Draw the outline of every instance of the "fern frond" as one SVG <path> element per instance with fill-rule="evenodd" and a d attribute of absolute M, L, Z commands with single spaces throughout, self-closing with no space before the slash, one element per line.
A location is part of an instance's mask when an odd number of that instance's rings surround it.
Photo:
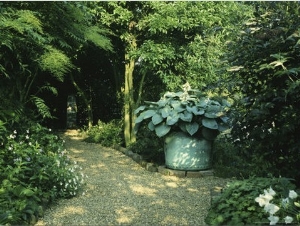
<path fill-rule="evenodd" d="M 8 11 L 5 13 L 3 15 L 0 19 L 0 29 L 11 29 L 23 35 L 25 31 L 29 32 L 36 31 L 40 33 L 44 32 L 42 30 L 41 21 L 36 17 L 32 11 L 28 10 L 16 10 L 18 11 L 10 12 Z"/>
<path fill-rule="evenodd" d="M 101 29 L 97 26 L 92 26 L 87 29 L 85 33 L 85 38 L 90 41 L 94 43 L 97 46 L 107 51 L 112 51 L 113 49 L 113 47 L 111 43 L 110 39 L 105 36 L 106 31 Z"/>
<path fill-rule="evenodd" d="M 49 71 L 57 80 L 62 81 L 63 81 L 64 77 L 64 75 L 70 71 L 74 66 L 71 61 L 70 58 L 61 51 L 54 48 L 50 46 L 48 46 L 46 51 L 41 57 L 39 61 L 40 68 L 44 71 Z"/>
<path fill-rule="evenodd" d="M 41 87 L 40 88 L 41 93 L 43 91 L 48 91 L 54 95 L 57 96 L 58 94 L 58 92 L 56 88 L 50 85 L 45 85 Z"/>
<path fill-rule="evenodd" d="M 36 96 L 31 96 L 31 99 L 30 99 L 33 104 L 37 107 L 37 112 L 38 110 L 39 115 L 41 115 L 43 119 L 48 118 L 53 118 L 53 116 L 51 114 L 49 107 L 45 104 L 44 100 Z"/>

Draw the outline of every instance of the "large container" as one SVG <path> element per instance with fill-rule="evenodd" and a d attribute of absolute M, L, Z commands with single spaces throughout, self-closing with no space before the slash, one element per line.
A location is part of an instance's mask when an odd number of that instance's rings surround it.
<path fill-rule="evenodd" d="M 197 171 L 210 169 L 212 166 L 212 142 L 205 139 L 199 139 L 195 137 L 192 137 L 182 132 L 175 132 L 177 133 L 172 133 L 165 138 L 165 144 L 164 148 L 165 154 L 165 163 L 168 168 L 172 169 L 190 171 Z"/>

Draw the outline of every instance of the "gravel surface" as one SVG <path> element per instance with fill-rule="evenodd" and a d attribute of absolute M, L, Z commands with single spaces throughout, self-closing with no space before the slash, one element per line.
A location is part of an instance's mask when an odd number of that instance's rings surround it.
<path fill-rule="evenodd" d="M 80 137 L 77 136 L 75 131 L 68 131 L 63 135 L 66 142 L 66 148 L 70 153 L 70 157 L 74 159 L 83 169 L 83 173 L 88 176 L 85 187 L 86 193 L 71 199 L 61 200 L 47 209 L 43 218 L 38 221 L 36 225 L 150 225 L 205 225 L 204 219 L 207 213 L 211 200 L 210 191 L 216 186 L 222 186 L 229 180 L 213 177 L 214 176 L 199 178 L 180 178 L 172 176 L 165 176 L 159 173 L 155 173 L 147 171 L 134 161 L 120 152 L 113 149 L 103 147 L 97 144 L 93 144 L 82 142 Z"/>

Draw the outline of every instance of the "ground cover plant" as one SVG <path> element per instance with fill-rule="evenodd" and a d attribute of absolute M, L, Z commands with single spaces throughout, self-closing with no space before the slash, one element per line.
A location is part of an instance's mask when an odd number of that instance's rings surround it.
<path fill-rule="evenodd" d="M 223 190 L 220 196 L 216 199 L 213 202 L 209 212 L 206 218 L 206 223 L 210 225 L 267 225 L 271 222 L 268 220 L 269 214 L 261 208 L 255 200 L 265 190 L 271 188 L 277 191 L 277 196 L 273 200 L 280 204 L 282 199 L 288 196 L 290 190 L 294 190 L 295 186 L 288 178 L 265 178 L 255 177 L 244 180 L 237 180 L 229 183 Z"/>
<path fill-rule="evenodd" d="M 50 203 L 58 198 L 69 198 L 75 196 L 80 192 L 83 181 L 84 175 L 80 173 L 80 167 L 67 156 L 67 152 L 64 148 L 64 140 L 61 139 L 50 130 L 38 124 L 35 123 L 25 127 L 19 127 L 11 131 L 2 126 L 1 135 L 2 139 L 0 143 L 0 222 L 1 226 L 7 224 L 16 225 L 32 224 L 36 222 L 37 218 L 43 214 L 43 209 Z"/>
<path fill-rule="evenodd" d="M 122 146 L 124 142 L 123 135 L 123 128 L 122 121 L 118 120 L 113 120 L 109 122 L 106 123 L 99 120 L 97 124 L 89 128 L 83 129 L 82 133 L 87 137 L 83 141 L 94 143 L 98 143 L 102 145 L 103 146 L 109 147 L 118 146 Z"/>
<path fill-rule="evenodd" d="M 278 223 L 291 224 L 291 223 L 299 225 L 300 223 L 300 206 L 299 197 L 298 193 L 294 190 L 289 190 L 288 194 L 283 197 L 275 191 L 271 187 L 267 189 L 264 189 L 264 193 L 255 198 L 255 201 L 260 205 L 258 206 L 263 207 L 264 211 L 269 214 L 268 220 L 270 221 L 270 225 L 275 225 Z"/>

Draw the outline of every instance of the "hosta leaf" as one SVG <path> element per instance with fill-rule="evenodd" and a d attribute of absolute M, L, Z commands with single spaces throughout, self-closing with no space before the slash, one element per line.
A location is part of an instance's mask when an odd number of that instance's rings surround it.
<path fill-rule="evenodd" d="M 208 106 L 206 111 L 210 113 L 212 112 L 217 113 L 222 111 L 222 106 L 218 105 L 210 105 Z"/>
<path fill-rule="evenodd" d="M 205 108 L 207 105 L 209 100 L 205 98 L 202 98 L 198 101 L 200 102 L 196 105 L 202 108 Z"/>
<path fill-rule="evenodd" d="M 135 120 L 135 122 L 136 124 L 142 122 L 144 118 L 144 116 L 142 112 Z"/>
<path fill-rule="evenodd" d="M 148 110 L 142 113 L 144 118 L 145 119 L 149 118 L 156 114 L 156 110 L 149 109 L 151 110 Z"/>
<path fill-rule="evenodd" d="M 159 114 L 156 113 L 156 114 L 152 116 L 152 121 L 154 125 L 156 125 L 162 122 L 163 121 L 163 117 Z"/>
<path fill-rule="evenodd" d="M 180 119 L 183 121 L 187 122 L 191 122 L 193 117 L 192 113 L 191 113 L 187 111 L 183 111 L 185 112 L 179 114 Z"/>
<path fill-rule="evenodd" d="M 140 123 L 136 123 L 136 121 L 133 129 L 134 130 L 134 134 L 137 134 L 138 131 L 140 126 Z"/>
<path fill-rule="evenodd" d="M 139 112 L 144 110 L 146 107 L 145 105 L 138 107 L 134 112 L 134 114 L 138 114 Z"/>
<path fill-rule="evenodd" d="M 167 118 L 169 115 L 171 110 L 170 107 L 167 106 L 161 109 L 161 114 L 163 118 Z"/>
<path fill-rule="evenodd" d="M 170 131 L 171 127 L 172 126 L 167 125 L 164 123 L 161 124 L 155 127 L 155 131 L 157 136 L 160 137 L 164 136 L 165 135 Z"/>
<path fill-rule="evenodd" d="M 193 122 L 191 123 L 187 123 L 186 125 L 186 129 L 188 133 L 192 136 L 193 135 L 197 132 L 199 128 L 199 124 L 197 122 Z"/>
<path fill-rule="evenodd" d="M 192 111 L 194 114 L 195 115 L 203 115 L 205 112 L 203 108 L 198 109 L 195 105 L 192 110 Z"/>
<path fill-rule="evenodd" d="M 171 104 L 171 105 L 175 111 L 179 113 L 184 111 L 185 110 L 187 109 L 182 106 L 180 101 L 173 101 Z"/>
<path fill-rule="evenodd" d="M 179 116 L 176 112 L 176 114 L 169 115 L 167 118 L 166 123 L 168 125 L 173 125 L 178 122 L 179 118 Z"/>
<path fill-rule="evenodd" d="M 148 124 L 148 127 L 150 131 L 154 131 L 155 130 L 155 126 L 152 122 L 151 120 Z"/>
<path fill-rule="evenodd" d="M 215 119 L 208 118 L 204 118 L 203 120 L 202 118 L 202 125 L 207 128 L 212 129 L 218 129 L 218 125 Z"/>
<path fill-rule="evenodd" d="M 157 102 L 159 107 L 163 107 L 166 106 L 166 105 L 168 101 L 169 100 L 162 99 Z"/>
<path fill-rule="evenodd" d="M 204 115 L 205 117 L 213 119 L 216 118 L 218 118 L 217 114 L 213 112 L 206 112 Z"/>

